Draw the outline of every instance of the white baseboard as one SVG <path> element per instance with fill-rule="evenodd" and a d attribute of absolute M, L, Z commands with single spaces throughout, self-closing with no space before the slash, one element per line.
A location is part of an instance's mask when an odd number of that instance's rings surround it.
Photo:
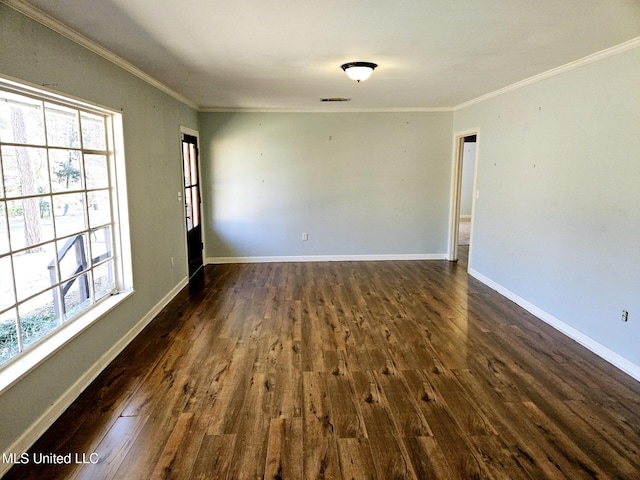
<path fill-rule="evenodd" d="M 322 262 L 345 261 L 378 261 L 401 260 L 446 260 L 446 254 L 379 254 L 377 255 L 322 255 L 300 256 L 262 256 L 240 257 L 207 257 L 206 262 L 208 264 L 252 263 L 268 263 L 291 262 Z"/>
<path fill-rule="evenodd" d="M 185 278 L 166 295 L 124 336 L 106 352 L 46 411 L 8 448 L 7 452 L 22 454 L 28 450 L 64 412 L 73 402 L 91 383 L 157 315 L 188 283 L 189 279 Z M 0 478 L 14 465 L 11 464 L 0 463 Z"/>
<path fill-rule="evenodd" d="M 538 318 L 591 351 L 638 381 L 640 381 L 640 367 L 614 351 L 605 346 L 571 326 L 507 289 L 474 269 L 470 268 L 467 272 L 472 276 L 534 315 Z"/>

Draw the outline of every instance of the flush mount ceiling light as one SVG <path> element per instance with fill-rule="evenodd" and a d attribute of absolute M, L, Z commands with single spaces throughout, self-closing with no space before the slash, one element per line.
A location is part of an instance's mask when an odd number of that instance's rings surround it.
<path fill-rule="evenodd" d="M 377 64 L 369 62 L 350 62 L 342 65 L 341 68 L 344 70 L 348 77 L 358 82 L 368 79 L 373 71 L 377 66 Z"/>

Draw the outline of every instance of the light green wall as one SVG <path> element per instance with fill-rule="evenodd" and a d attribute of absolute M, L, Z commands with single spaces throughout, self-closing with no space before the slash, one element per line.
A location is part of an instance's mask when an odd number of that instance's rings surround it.
<path fill-rule="evenodd" d="M 454 131 L 479 127 L 477 177 L 478 199 L 476 203 L 472 253 L 472 268 L 537 307 L 634 363 L 640 365 L 640 257 L 640 49 L 636 48 L 470 106 L 454 113 Z M 629 310 L 629 322 L 621 322 L 622 309 Z"/>
<path fill-rule="evenodd" d="M 111 347 L 116 343 L 186 276 L 186 249 L 182 204 L 176 199 L 182 183 L 179 125 L 197 129 L 197 115 L 195 111 L 107 61 L 0 3 L 0 73 L 39 85 L 45 84 L 59 92 L 122 111 L 123 117 L 135 293 L 108 315 L 96 323 L 14 386 L 0 395 L 0 452 L 4 452 L 66 391 Z M 175 268 L 171 269 L 170 257 L 175 257 Z"/>
<path fill-rule="evenodd" d="M 207 257 L 277 257 L 391 255 L 445 255 L 447 246 L 449 195 L 451 179 L 452 113 L 200 113 L 203 177 L 205 181 L 204 198 Z M 308 232 L 309 241 L 301 241 L 302 232 Z"/>

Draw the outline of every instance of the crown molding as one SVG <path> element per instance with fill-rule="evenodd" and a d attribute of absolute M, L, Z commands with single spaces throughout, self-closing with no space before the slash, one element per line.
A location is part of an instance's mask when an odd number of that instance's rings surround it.
<path fill-rule="evenodd" d="M 149 84 L 154 87 L 195 110 L 198 110 L 198 105 L 188 99 L 157 80 L 134 65 L 120 57 L 114 53 L 42 11 L 28 4 L 21 0 L 0 0 L 0 2 L 72 41 L 105 59 Z"/>
<path fill-rule="evenodd" d="M 456 111 L 495 97 L 544 80 L 570 71 L 587 65 L 619 54 L 632 49 L 640 47 L 640 36 L 613 47 L 594 53 L 582 58 L 525 79 L 458 105 L 451 109 Z"/>
<path fill-rule="evenodd" d="M 428 112 L 454 112 L 454 107 L 434 107 L 430 108 L 426 107 L 404 108 L 315 108 L 262 108 L 206 107 L 201 107 L 198 112 L 207 113 L 387 113 Z"/>

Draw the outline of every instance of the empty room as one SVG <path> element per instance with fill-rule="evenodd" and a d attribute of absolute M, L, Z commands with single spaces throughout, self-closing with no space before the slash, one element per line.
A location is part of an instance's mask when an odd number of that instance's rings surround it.
<path fill-rule="evenodd" d="M 512 1 L 297 2 L 0 0 L 0 475 L 4 479 L 293 479 L 640 478 L 640 3 L 631 0 L 540 2 Z"/>

